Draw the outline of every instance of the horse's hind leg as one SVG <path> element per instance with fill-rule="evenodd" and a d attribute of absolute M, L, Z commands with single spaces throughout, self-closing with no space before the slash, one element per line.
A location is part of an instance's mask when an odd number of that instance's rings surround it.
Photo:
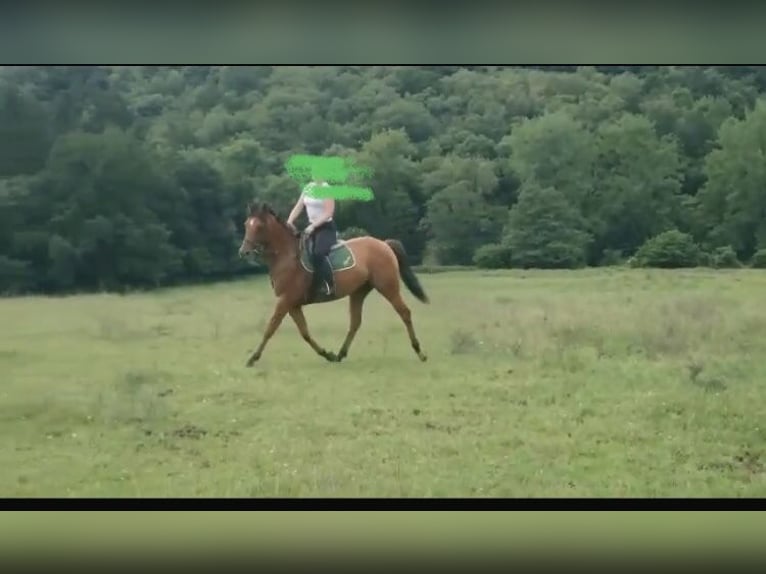
<path fill-rule="evenodd" d="M 365 298 L 370 292 L 372 288 L 370 284 L 368 282 L 349 296 L 349 303 L 350 321 L 348 333 L 337 356 L 337 361 L 342 361 L 347 355 L 351 344 L 361 324 L 362 318 L 362 311 Z"/>
<path fill-rule="evenodd" d="M 405 325 L 410 339 L 411 345 L 421 361 L 427 361 L 427 356 L 421 350 L 420 344 L 416 336 L 413 325 L 411 315 L 411 311 L 402 298 L 397 285 L 392 289 L 379 292 L 389 301 L 401 318 Z"/>
<path fill-rule="evenodd" d="M 295 323 L 302 337 L 312 348 L 316 353 L 329 361 L 333 362 L 339 360 L 332 352 L 329 352 L 319 346 L 311 336 L 309 332 L 306 320 L 301 307 L 295 307 L 289 311 L 291 317 Z"/>

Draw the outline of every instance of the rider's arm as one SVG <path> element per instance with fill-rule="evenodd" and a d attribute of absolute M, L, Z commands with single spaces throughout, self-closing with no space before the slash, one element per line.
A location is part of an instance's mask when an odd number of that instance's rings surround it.
<path fill-rule="evenodd" d="M 291 211 L 287 220 L 287 223 L 294 226 L 294 222 L 299 216 L 302 212 L 304 208 L 303 198 L 303 194 L 301 194 L 296 203 Z"/>

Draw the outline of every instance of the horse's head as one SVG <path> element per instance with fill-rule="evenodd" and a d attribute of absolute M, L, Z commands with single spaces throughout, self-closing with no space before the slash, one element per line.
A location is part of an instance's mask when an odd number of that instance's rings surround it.
<path fill-rule="evenodd" d="M 275 244 L 283 240 L 279 231 L 283 228 L 287 229 L 286 224 L 282 223 L 279 218 L 270 206 L 264 203 L 253 202 L 248 205 L 247 218 L 244 225 L 245 231 L 242 243 L 239 250 L 239 256 L 243 257 L 248 254 L 255 251 L 267 250 Z"/>
<path fill-rule="evenodd" d="M 266 204 L 262 204 L 255 202 L 248 204 L 247 217 L 244 224 L 244 236 L 239 251 L 239 256 L 243 257 L 255 251 L 257 252 L 269 244 L 269 216 L 273 213 Z"/>

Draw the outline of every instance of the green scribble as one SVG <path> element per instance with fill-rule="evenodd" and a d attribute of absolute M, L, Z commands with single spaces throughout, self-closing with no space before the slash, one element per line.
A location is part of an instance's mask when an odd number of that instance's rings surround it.
<path fill-rule="evenodd" d="M 329 185 L 327 186 L 313 186 L 307 189 L 306 194 L 312 197 L 324 199 L 343 199 L 365 201 L 370 201 L 375 197 L 369 188 L 358 187 L 345 185 Z"/>
<path fill-rule="evenodd" d="M 285 165 L 288 174 L 302 186 L 313 180 L 326 180 L 330 185 L 324 186 L 311 186 L 305 191 L 308 196 L 326 199 L 370 201 L 374 198 L 371 188 L 350 185 L 350 183 L 361 180 L 371 175 L 371 169 L 356 165 L 352 158 L 316 156 L 299 154 L 291 157 Z"/>

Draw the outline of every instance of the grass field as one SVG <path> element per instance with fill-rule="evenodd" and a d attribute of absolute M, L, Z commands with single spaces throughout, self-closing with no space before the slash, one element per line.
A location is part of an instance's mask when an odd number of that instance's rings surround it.
<path fill-rule="evenodd" d="M 429 362 L 421 363 L 410 349 L 403 324 L 379 294 L 368 297 L 363 324 L 346 362 L 332 365 L 314 354 L 288 317 L 254 368 L 243 368 L 249 352 L 257 343 L 274 301 L 266 278 L 219 285 L 168 290 L 149 294 L 1 299 L 0 303 L 0 492 L 5 496 L 688 496 L 766 496 L 766 292 L 766 273 L 751 271 L 647 271 L 614 269 L 571 272 L 456 272 L 419 276 L 433 303 L 426 306 L 405 295 Z M 307 308 L 308 327 L 320 344 L 337 352 L 348 328 L 347 301 Z"/>

